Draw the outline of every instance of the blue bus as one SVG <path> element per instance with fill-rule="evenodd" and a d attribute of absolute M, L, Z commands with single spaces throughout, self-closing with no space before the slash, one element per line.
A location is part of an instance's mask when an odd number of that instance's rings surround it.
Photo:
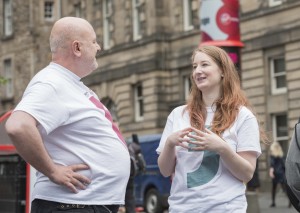
<path fill-rule="evenodd" d="M 142 206 L 147 213 L 161 213 L 168 208 L 168 199 L 170 191 L 171 183 L 171 179 L 163 177 L 160 172 L 157 164 L 158 154 L 155 152 L 160 142 L 161 134 L 154 134 L 152 135 L 138 136 L 141 147 L 141 151 L 144 157 L 146 164 L 146 172 L 141 174 L 136 175 L 134 184 L 135 190 L 136 206 Z"/>

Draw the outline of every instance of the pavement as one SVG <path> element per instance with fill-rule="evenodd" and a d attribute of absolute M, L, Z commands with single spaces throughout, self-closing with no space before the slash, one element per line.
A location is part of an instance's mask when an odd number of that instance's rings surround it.
<path fill-rule="evenodd" d="M 278 191 L 276 195 L 276 200 L 275 198 L 276 206 L 277 207 L 270 207 L 271 201 L 271 192 L 259 192 L 258 195 L 258 202 L 259 208 L 260 213 L 293 213 L 297 213 L 297 209 L 296 211 L 292 205 L 289 209 L 289 201 L 287 196 L 284 192 L 280 191 Z M 259 213 L 259 212 L 255 212 L 258 213 Z"/>
<path fill-rule="evenodd" d="M 299 213 L 295 210 L 293 206 L 289 207 L 289 202 L 288 198 L 284 192 L 282 191 L 278 191 L 276 195 L 276 200 L 275 198 L 276 206 L 277 207 L 270 207 L 271 201 L 271 192 L 255 192 L 247 193 L 248 205 L 247 213 Z M 140 211 L 136 211 L 140 213 L 144 213 L 146 212 Z M 119 213 L 123 213 L 125 211 L 119 211 Z M 168 213 L 168 211 L 164 211 L 163 213 Z"/>

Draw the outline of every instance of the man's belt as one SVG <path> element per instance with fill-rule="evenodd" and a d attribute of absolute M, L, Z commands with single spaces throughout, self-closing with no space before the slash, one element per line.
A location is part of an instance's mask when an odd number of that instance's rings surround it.
<path fill-rule="evenodd" d="M 67 204 L 61 203 L 63 204 L 59 204 L 57 208 L 60 209 L 64 210 L 67 209 L 82 209 L 88 207 L 87 205 L 77 204 Z"/>

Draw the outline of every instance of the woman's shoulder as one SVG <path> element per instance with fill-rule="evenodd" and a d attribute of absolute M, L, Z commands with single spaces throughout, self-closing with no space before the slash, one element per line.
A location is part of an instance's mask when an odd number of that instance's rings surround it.
<path fill-rule="evenodd" d="M 258 125 L 258 122 L 256 117 L 252 111 L 246 107 L 245 106 L 241 106 L 239 109 L 238 115 L 237 116 L 235 122 L 237 126 L 241 126 L 245 124 L 245 122 L 249 123 L 247 124 L 252 126 L 254 125 Z"/>
<path fill-rule="evenodd" d="M 187 105 L 180 105 L 182 106 L 178 106 L 173 109 L 169 115 L 169 116 L 174 117 L 181 116 L 186 113 L 188 113 L 187 109 Z"/>
<path fill-rule="evenodd" d="M 241 106 L 239 109 L 239 117 L 242 118 L 247 119 L 251 118 L 255 118 L 255 116 L 253 112 L 247 107 L 245 106 Z"/>
<path fill-rule="evenodd" d="M 248 107 L 244 106 L 240 106 L 239 111 L 240 113 L 249 114 L 253 114 L 253 113 Z"/>
<path fill-rule="evenodd" d="M 181 113 L 185 111 L 186 109 L 187 111 L 187 105 L 183 105 L 175 107 L 172 111 L 173 113 L 177 113 L 180 112 L 178 113 L 182 112 Z"/>

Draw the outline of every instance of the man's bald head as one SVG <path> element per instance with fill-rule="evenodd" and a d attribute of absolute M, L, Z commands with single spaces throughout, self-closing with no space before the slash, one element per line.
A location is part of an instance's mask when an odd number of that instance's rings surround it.
<path fill-rule="evenodd" d="M 92 26 L 85 20 L 81 18 L 73 17 L 65 17 L 60 19 L 54 24 L 54 25 L 51 32 L 49 42 L 50 40 L 50 48 L 52 53 L 57 53 L 58 50 L 62 50 L 67 49 L 68 46 L 75 40 L 79 38 L 84 31 L 84 30 L 88 28 L 92 28 Z"/>
<path fill-rule="evenodd" d="M 98 67 L 96 56 L 97 52 L 101 50 L 100 46 L 97 42 L 97 37 L 95 32 L 92 26 L 89 22 L 84 19 L 75 17 L 65 17 L 58 20 L 54 25 L 51 32 L 50 37 L 50 46 L 52 54 L 52 62 L 60 65 L 64 67 L 74 73 L 78 76 L 82 78 L 89 74 L 93 71 Z"/>

